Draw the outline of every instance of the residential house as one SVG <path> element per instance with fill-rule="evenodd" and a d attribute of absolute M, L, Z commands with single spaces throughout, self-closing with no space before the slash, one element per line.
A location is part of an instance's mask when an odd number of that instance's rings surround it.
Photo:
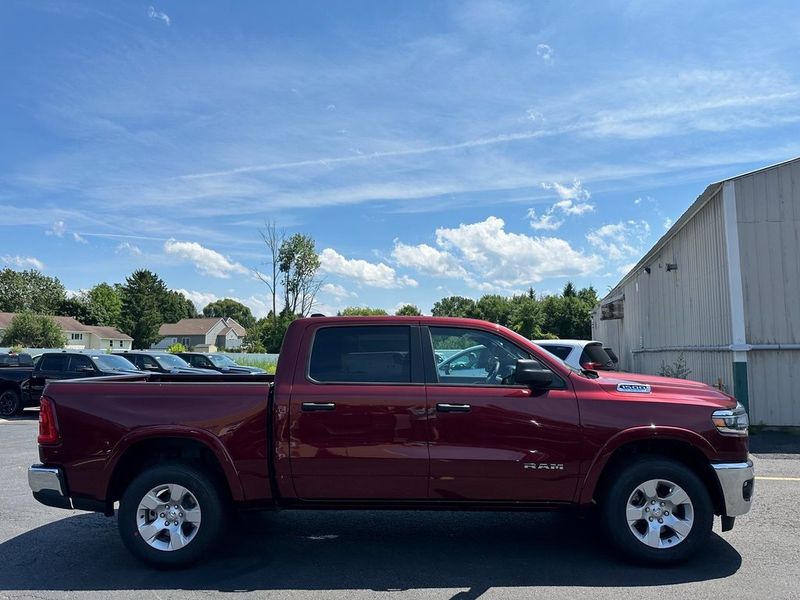
<path fill-rule="evenodd" d="M 90 349 L 101 349 L 130 350 L 133 341 L 131 337 L 112 327 L 84 325 L 72 317 L 62 316 L 50 316 L 61 327 L 65 335 L 65 348 L 77 350 Z M 0 339 L 17 313 L 0 312 Z"/>
<path fill-rule="evenodd" d="M 197 351 L 214 352 L 220 349 L 236 349 L 242 346 L 246 333 L 245 328 L 232 318 L 215 317 L 211 318 L 189 318 L 183 319 L 176 323 L 168 323 L 161 326 L 158 333 L 163 338 L 151 347 L 157 349 L 164 349 L 176 343 L 181 343 L 186 347 Z"/>

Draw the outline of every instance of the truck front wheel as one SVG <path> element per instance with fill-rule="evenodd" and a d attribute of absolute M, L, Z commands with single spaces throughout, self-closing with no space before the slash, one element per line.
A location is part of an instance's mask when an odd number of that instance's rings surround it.
<path fill-rule="evenodd" d="M 686 559 L 699 549 L 709 536 L 713 525 L 713 510 L 709 493 L 700 478 L 689 468 L 682 463 L 658 457 L 643 457 L 617 471 L 600 502 L 600 510 L 607 535 L 618 549 L 629 558 L 644 564 L 660 564 L 678 562 Z"/>
<path fill-rule="evenodd" d="M 22 412 L 23 408 L 21 401 L 20 394 L 15 390 L 11 389 L 0 391 L 0 417 L 10 417 Z"/>
<path fill-rule="evenodd" d="M 134 556 L 152 565 L 162 567 L 173 567 L 189 565 L 214 548 L 223 532 L 225 509 L 219 490 L 212 479 L 202 470 L 191 464 L 175 462 L 156 466 L 143 472 L 133 480 L 122 495 L 118 516 L 118 526 L 123 543 Z"/>

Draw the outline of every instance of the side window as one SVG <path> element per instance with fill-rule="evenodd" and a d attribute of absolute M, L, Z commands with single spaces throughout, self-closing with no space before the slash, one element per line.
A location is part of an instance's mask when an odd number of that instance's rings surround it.
<path fill-rule="evenodd" d="M 309 376 L 312 380 L 323 383 L 347 382 L 354 383 L 411 383 L 410 327 L 404 326 L 344 326 L 342 327 L 324 327 L 317 330 L 314 338 L 309 367 Z"/>
<path fill-rule="evenodd" d="M 430 327 L 431 342 L 436 360 L 436 372 L 439 384 L 466 385 L 514 385 L 514 375 L 517 359 L 532 359 L 531 355 L 498 335 L 475 329 L 436 327 Z"/>
<path fill-rule="evenodd" d="M 45 371 L 66 371 L 69 357 L 65 354 L 53 354 L 42 357 L 41 361 L 40 370 Z"/>
<path fill-rule="evenodd" d="M 158 364 L 152 357 L 146 356 L 142 356 L 141 359 L 142 367 L 146 370 L 159 370 Z"/>
<path fill-rule="evenodd" d="M 540 345 L 543 349 L 549 352 L 562 360 L 566 360 L 570 353 L 572 348 L 568 346 L 548 345 Z"/>
<path fill-rule="evenodd" d="M 70 357 L 69 368 L 69 372 L 79 373 L 88 368 L 94 370 L 93 364 L 89 358 L 85 356 L 81 355 L 73 355 Z"/>

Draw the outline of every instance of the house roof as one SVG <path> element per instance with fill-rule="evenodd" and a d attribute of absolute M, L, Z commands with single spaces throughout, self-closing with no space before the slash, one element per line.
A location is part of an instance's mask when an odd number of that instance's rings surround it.
<path fill-rule="evenodd" d="M 240 337 L 246 336 L 246 330 L 237 322 L 231 318 L 214 317 L 210 318 L 185 318 L 176 323 L 165 323 L 159 329 L 159 335 L 164 336 L 178 336 L 207 335 L 215 325 L 222 321 L 225 325 L 227 330 L 233 329 Z"/>
<path fill-rule="evenodd" d="M 93 333 L 102 339 L 126 340 L 131 341 L 134 339 L 113 327 L 105 326 L 84 326 L 85 329 Z"/>
<path fill-rule="evenodd" d="M 68 332 L 76 332 L 93 333 L 103 339 L 133 340 L 134 339 L 113 327 L 101 326 L 90 326 L 82 324 L 73 317 L 65 316 L 50 316 L 55 322 L 59 324 L 63 331 Z M 0 329 L 7 329 L 10 325 L 12 320 L 19 313 L 0 312 Z"/>

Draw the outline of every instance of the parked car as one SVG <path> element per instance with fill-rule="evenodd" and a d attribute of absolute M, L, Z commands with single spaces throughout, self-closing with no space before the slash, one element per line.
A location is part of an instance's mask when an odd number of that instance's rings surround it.
<path fill-rule="evenodd" d="M 231 374 L 244 373 L 257 374 L 267 372 L 260 368 L 240 365 L 225 355 L 216 353 L 181 352 L 175 354 L 183 359 L 193 367 L 198 368 L 214 370 L 218 372 Z"/>
<path fill-rule="evenodd" d="M 195 368 L 178 356 L 168 353 L 132 352 L 124 352 L 119 354 L 134 364 L 137 368 L 147 371 L 165 373 L 204 374 L 210 374 L 217 375 L 219 371 L 208 369 Z"/>
<path fill-rule="evenodd" d="M 592 340 L 558 340 L 533 340 L 533 342 L 573 367 L 578 369 L 601 370 L 615 370 L 615 362 L 600 342 Z"/>
<path fill-rule="evenodd" d="M 33 370 L 33 360 L 29 354 L 8 353 L 0 356 L 0 417 L 9 417 L 21 412 L 25 406 L 23 386 L 28 380 Z"/>
<path fill-rule="evenodd" d="M 699 382 L 650 376 L 575 370 L 520 335 L 484 321 L 427 317 L 300 318 L 289 325 L 276 375 L 220 375 L 207 383 L 159 373 L 49 384 L 42 399 L 38 443 L 41 463 L 30 467 L 28 477 L 35 499 L 49 506 L 97 511 L 113 516 L 119 500 L 118 526 L 123 543 L 138 559 L 164 567 L 197 562 L 221 543 L 231 507 L 274 509 L 352 508 L 585 510 L 611 543 L 628 556 L 651 565 L 682 560 L 700 550 L 711 533 L 714 514 L 721 515 L 723 532 L 750 509 L 755 474 L 748 458 L 748 416 L 732 396 Z M 492 371 L 511 374 L 497 381 L 482 373 L 447 380 L 436 367 L 435 353 L 455 345 L 490 349 Z"/>

